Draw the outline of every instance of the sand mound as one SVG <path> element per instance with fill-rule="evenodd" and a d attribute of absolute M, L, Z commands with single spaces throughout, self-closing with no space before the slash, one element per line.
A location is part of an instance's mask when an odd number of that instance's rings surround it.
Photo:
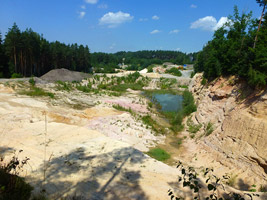
<path fill-rule="evenodd" d="M 60 69 L 55 69 L 50 71 L 41 77 L 41 79 L 49 82 L 62 81 L 81 81 L 82 79 L 90 77 L 91 75 L 85 73 L 79 72 L 71 71 L 67 69 L 62 68 Z"/>

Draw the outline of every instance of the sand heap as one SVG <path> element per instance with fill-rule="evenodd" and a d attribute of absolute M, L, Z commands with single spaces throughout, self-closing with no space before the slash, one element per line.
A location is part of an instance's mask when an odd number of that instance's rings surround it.
<path fill-rule="evenodd" d="M 91 75 L 85 73 L 79 72 L 71 71 L 67 69 L 62 68 L 60 69 L 55 69 L 50 71 L 41 77 L 41 79 L 49 82 L 62 81 L 81 81 L 82 79 L 91 77 Z"/>

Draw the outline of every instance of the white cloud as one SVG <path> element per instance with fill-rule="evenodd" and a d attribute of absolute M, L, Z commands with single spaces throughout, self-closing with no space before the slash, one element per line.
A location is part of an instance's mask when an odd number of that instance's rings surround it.
<path fill-rule="evenodd" d="M 150 34 L 156 34 L 162 32 L 160 31 L 156 29 L 156 30 L 151 31 Z"/>
<path fill-rule="evenodd" d="M 153 18 L 151 19 L 155 20 L 159 20 L 160 18 L 156 15 L 155 15 L 151 17 Z"/>
<path fill-rule="evenodd" d="M 108 7 L 108 5 L 106 4 L 102 4 L 98 5 L 98 8 L 103 9 L 107 9 Z"/>
<path fill-rule="evenodd" d="M 86 3 L 93 4 L 95 4 L 99 1 L 97 0 L 85 0 Z"/>
<path fill-rule="evenodd" d="M 102 25 L 108 25 L 109 28 L 114 28 L 118 26 L 123 23 L 128 22 L 130 22 L 134 17 L 132 16 L 128 13 L 124 13 L 120 11 L 116 13 L 111 12 L 107 13 L 101 18 L 99 20 L 99 24 Z"/>
<path fill-rule="evenodd" d="M 177 49 L 173 49 L 176 51 L 180 51 L 180 48 L 175 48 Z"/>
<path fill-rule="evenodd" d="M 176 34 L 180 32 L 180 30 L 176 29 L 171 31 L 170 30 L 169 34 Z"/>
<path fill-rule="evenodd" d="M 197 8 L 197 5 L 193 4 L 192 3 L 190 7 L 193 8 Z"/>
<path fill-rule="evenodd" d="M 86 7 L 87 6 L 83 5 L 82 4 L 81 9 L 86 9 Z"/>
<path fill-rule="evenodd" d="M 206 17 L 198 19 L 198 20 L 192 23 L 191 24 L 190 28 L 193 29 L 201 29 L 207 31 L 214 31 L 223 26 L 226 21 L 227 23 L 228 19 L 227 17 L 221 17 L 218 23 L 216 19 L 216 18 L 212 16 L 206 16 Z"/>
<path fill-rule="evenodd" d="M 141 18 L 138 20 L 142 22 L 143 21 L 148 21 L 148 18 Z"/>
<path fill-rule="evenodd" d="M 219 21 L 214 28 L 214 30 L 216 30 L 220 28 L 227 22 L 228 22 L 228 18 L 226 17 L 221 17 Z"/>
<path fill-rule="evenodd" d="M 84 17 L 86 13 L 87 12 L 82 11 L 80 12 L 79 13 L 79 18 L 82 18 L 80 19 L 84 18 Z"/>

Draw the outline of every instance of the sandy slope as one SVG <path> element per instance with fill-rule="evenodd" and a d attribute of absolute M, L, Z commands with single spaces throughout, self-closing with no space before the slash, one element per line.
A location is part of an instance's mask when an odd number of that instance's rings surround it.
<path fill-rule="evenodd" d="M 23 96 L 18 96 L 9 89 L 1 87 L 0 96 L 0 127 L 1 141 L 0 139 L 1 152 L 7 155 L 14 150 L 24 150 L 18 157 L 23 158 L 26 156 L 30 158 L 29 164 L 25 167 L 21 175 L 26 176 L 28 181 L 35 186 L 36 191 L 44 188 L 52 199 L 56 199 L 68 195 L 73 195 L 82 196 L 88 199 L 167 199 L 167 191 L 170 187 L 169 183 L 175 182 L 178 172 L 175 168 L 170 167 L 147 156 L 130 145 L 124 142 L 110 138 L 99 132 L 90 129 L 90 123 L 101 118 L 123 115 L 125 119 L 125 113 L 118 113 L 117 111 L 106 108 L 97 108 L 98 113 L 92 108 L 85 111 L 87 118 L 65 107 L 53 106 L 49 103 L 50 99 L 35 99 Z M 46 165 L 46 178 L 45 182 L 43 181 L 44 165 L 43 161 L 45 156 L 47 161 Z M 45 138 L 45 114 L 47 117 L 47 135 Z M 54 116 L 64 116 L 62 119 Z M 46 157 L 45 154 L 45 148 L 44 144 L 46 144 Z"/>

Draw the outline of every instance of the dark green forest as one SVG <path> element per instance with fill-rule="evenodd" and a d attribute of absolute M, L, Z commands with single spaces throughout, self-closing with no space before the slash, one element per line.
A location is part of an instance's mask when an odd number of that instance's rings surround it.
<path fill-rule="evenodd" d="M 0 77 L 7 77 L 14 76 L 12 77 L 31 76 L 39 76 L 44 74 L 52 69 L 61 68 L 66 68 L 72 70 L 88 72 L 91 66 L 90 61 L 90 52 L 88 46 L 79 45 L 75 44 L 69 45 L 64 44 L 57 41 L 55 42 L 50 42 L 46 40 L 43 36 L 35 32 L 31 29 L 26 29 L 25 31 L 21 31 L 15 22 L 11 29 L 10 28 L 5 36 L 4 42 L 2 41 L 2 37 L 0 34 Z"/>
<path fill-rule="evenodd" d="M 141 70 L 153 64 L 162 64 L 165 62 L 171 62 L 177 64 L 189 64 L 193 63 L 196 59 L 197 53 L 191 53 L 187 54 L 177 51 L 163 51 L 160 50 L 156 51 L 147 51 L 127 52 L 123 51 L 115 53 L 116 54 L 98 53 L 92 53 L 92 64 L 96 70 L 98 72 L 105 71 L 109 69 L 113 71 L 108 71 L 110 72 L 114 71 L 115 68 L 118 68 L 118 63 L 122 63 L 124 58 L 124 64 L 128 66 L 127 70 Z"/>
<path fill-rule="evenodd" d="M 21 31 L 15 22 L 14 24 L 8 31 L 3 41 L 2 36 L 0 32 L 0 78 L 7 77 L 7 78 L 12 77 L 14 78 L 19 77 L 40 76 L 53 69 L 64 68 L 71 70 L 85 72 L 92 72 L 92 66 L 95 72 L 99 72 L 110 73 L 115 72 L 115 68 L 119 68 L 118 64 L 123 62 L 127 65 L 129 70 L 140 70 L 145 68 L 152 64 L 161 64 L 164 62 L 171 62 L 179 64 L 192 63 L 196 58 L 196 53 L 187 54 L 176 51 L 149 51 L 127 52 L 118 52 L 113 54 L 109 53 L 90 53 L 90 49 L 87 45 L 85 46 L 76 44 L 65 44 L 57 41 L 53 42 L 50 42 L 41 35 L 35 32 L 31 29 L 26 29 L 25 31 Z"/>
<path fill-rule="evenodd" d="M 237 7 L 235 7 L 233 15 L 229 16 L 229 21 L 222 27 L 216 31 L 213 36 L 213 39 L 206 44 L 201 52 L 199 52 L 195 66 L 194 65 L 195 72 L 204 72 L 204 77 L 210 80 L 212 80 L 222 75 L 226 76 L 229 75 L 236 75 L 249 83 L 252 87 L 262 88 L 266 87 L 267 81 L 267 15 L 265 10 L 266 0 L 257 0 L 257 1 L 262 9 L 262 15 L 261 19 L 252 19 L 252 12 L 240 14 Z"/>

